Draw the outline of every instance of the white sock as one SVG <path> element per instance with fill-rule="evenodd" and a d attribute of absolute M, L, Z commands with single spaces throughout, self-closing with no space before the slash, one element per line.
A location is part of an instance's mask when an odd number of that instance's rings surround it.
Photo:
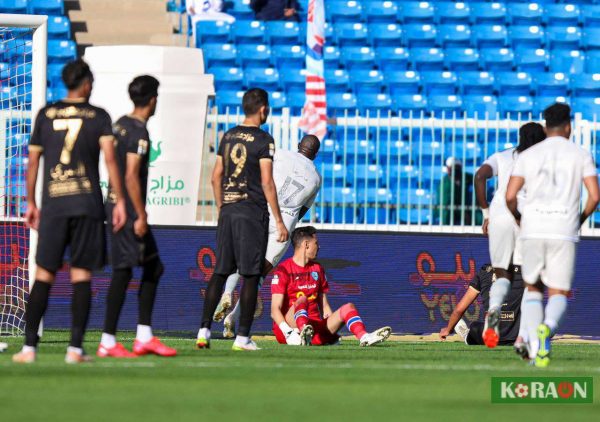
<path fill-rule="evenodd" d="M 227 279 L 225 286 L 224 293 L 234 294 L 233 293 L 234 291 L 237 286 L 238 283 L 240 278 L 240 274 L 239 273 L 235 273 L 230 275 Z"/>
<path fill-rule="evenodd" d="M 490 290 L 489 297 L 489 310 L 494 310 L 492 309 L 500 310 L 505 298 L 511 289 L 511 285 L 510 281 L 506 278 L 498 278 L 492 285 Z"/>
<path fill-rule="evenodd" d="M 108 334 L 106 333 L 102 333 L 101 340 L 101 345 L 106 348 L 110 349 L 116 346 L 116 339 L 115 335 Z"/>
<path fill-rule="evenodd" d="M 22 351 L 23 353 L 36 352 L 36 347 L 24 345 L 22 349 Z"/>
<path fill-rule="evenodd" d="M 238 321 L 239 317 L 241 312 L 240 301 L 238 300 L 235 305 L 233 309 L 229 315 L 231 315 L 229 318 L 233 319 L 233 321 Z"/>
<path fill-rule="evenodd" d="M 523 291 L 522 300 L 520 306 L 520 312 L 521 312 L 519 328 L 518 337 L 522 338 L 524 343 L 527 343 L 529 337 L 527 331 L 525 320 L 522 313 L 525 305 L 526 299 L 526 291 L 527 293 L 526 287 L 524 293 Z"/>
<path fill-rule="evenodd" d="M 198 332 L 197 337 L 198 339 L 203 338 L 207 340 L 210 340 L 211 334 L 210 330 L 207 328 L 200 328 Z"/>
<path fill-rule="evenodd" d="M 527 290 L 523 295 L 527 295 L 521 317 L 526 319 L 525 323 L 529 339 L 530 349 L 530 358 L 535 358 L 539 349 L 539 343 L 537 335 L 537 327 L 543 322 L 544 314 L 544 310 L 542 302 L 543 296 L 541 292 L 529 291 Z"/>
<path fill-rule="evenodd" d="M 237 335 L 234 343 L 240 345 L 246 345 L 249 341 L 249 337 Z"/>
<path fill-rule="evenodd" d="M 145 343 L 149 342 L 152 339 L 153 335 L 151 326 L 145 325 L 139 325 L 138 323 L 137 327 L 136 338 L 139 342 Z"/>
<path fill-rule="evenodd" d="M 70 353 L 75 353 L 81 356 L 82 354 L 83 356 L 83 350 L 84 349 L 75 347 L 69 346 L 68 345 L 67 352 Z"/>
<path fill-rule="evenodd" d="M 567 297 L 561 294 L 557 294 L 550 297 L 545 308 L 545 317 L 544 322 L 550 329 L 552 335 L 554 335 L 557 329 L 565 315 L 567 308 Z"/>

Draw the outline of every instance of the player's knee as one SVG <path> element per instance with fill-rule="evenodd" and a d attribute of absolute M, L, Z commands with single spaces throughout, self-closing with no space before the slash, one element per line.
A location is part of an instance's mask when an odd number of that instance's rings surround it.
<path fill-rule="evenodd" d="M 347 314 L 351 312 L 356 310 L 356 308 L 353 303 L 345 303 L 340 309 L 340 316 L 344 319 L 346 318 Z"/>
<path fill-rule="evenodd" d="M 164 266 L 159 258 L 157 258 L 150 261 L 144 266 L 143 281 L 148 282 L 158 283 L 160 279 L 164 272 Z"/>

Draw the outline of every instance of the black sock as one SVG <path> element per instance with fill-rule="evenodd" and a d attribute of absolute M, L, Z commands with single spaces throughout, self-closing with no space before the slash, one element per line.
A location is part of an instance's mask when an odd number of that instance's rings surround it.
<path fill-rule="evenodd" d="M 25 335 L 25 345 L 27 346 L 36 347 L 39 340 L 38 333 L 40 323 L 47 307 L 51 284 L 37 280 L 36 281 L 30 293 L 26 308 L 25 318 L 26 322 Z"/>
<path fill-rule="evenodd" d="M 158 284 L 161 276 L 164 270 L 162 263 L 159 259 L 153 259 L 153 260 L 145 264 L 143 272 L 142 281 L 138 296 L 139 308 L 138 324 L 143 325 L 151 326 L 152 322 L 152 315 Z"/>
<path fill-rule="evenodd" d="M 72 307 L 72 325 L 70 347 L 82 348 L 84 334 L 87 326 L 91 304 L 91 281 L 82 281 L 73 284 Z"/>
<path fill-rule="evenodd" d="M 204 303 L 203 315 L 202 319 L 201 328 L 206 328 L 210 329 L 213 316 L 222 294 L 224 285 L 227 279 L 228 275 L 218 274 L 214 273 L 209 282 Z"/>
<path fill-rule="evenodd" d="M 261 275 L 256 275 L 254 276 L 244 276 L 244 283 L 242 287 L 240 297 L 241 311 L 239 323 L 238 335 L 248 337 L 253 321 L 256 308 L 259 286 Z"/>
<path fill-rule="evenodd" d="M 115 335 L 116 333 L 119 317 L 124 303 L 128 285 L 132 277 L 132 271 L 131 267 L 126 269 L 114 269 L 111 282 L 107 296 L 105 321 L 104 324 L 104 333 Z"/>

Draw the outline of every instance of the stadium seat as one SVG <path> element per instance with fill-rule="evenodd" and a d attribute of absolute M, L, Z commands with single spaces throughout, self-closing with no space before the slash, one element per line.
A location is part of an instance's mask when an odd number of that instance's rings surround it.
<path fill-rule="evenodd" d="M 507 30 L 505 26 L 498 24 L 479 24 L 472 27 L 473 41 L 472 39 L 473 44 L 479 48 L 498 48 L 505 47 L 507 43 Z"/>
<path fill-rule="evenodd" d="M 365 20 L 369 23 L 397 23 L 398 7 L 394 1 L 366 1 L 363 6 L 363 15 Z"/>
<path fill-rule="evenodd" d="M 233 44 L 211 43 L 207 43 L 202 46 L 203 55 L 205 63 L 205 67 L 208 68 L 216 66 L 227 66 L 231 67 L 237 65 L 237 47 Z"/>
<path fill-rule="evenodd" d="M 48 40 L 48 51 L 47 49 L 49 63 L 58 62 L 65 62 L 73 60 L 77 57 L 77 49 L 76 45 L 74 41 L 60 40 Z"/>
<path fill-rule="evenodd" d="M 421 73 L 421 78 L 423 89 L 422 91 L 427 95 L 451 95 L 456 93 L 457 83 L 457 77 L 454 72 L 446 71 L 425 71 Z"/>
<path fill-rule="evenodd" d="M 242 44 L 237 47 L 238 53 L 238 64 L 245 69 L 261 67 L 263 68 L 271 66 L 272 61 L 272 57 L 270 46 L 263 44 Z"/>
<path fill-rule="evenodd" d="M 580 10 L 578 6 L 573 4 L 548 4 L 544 6 L 543 22 L 548 25 L 578 26 L 580 19 Z"/>
<path fill-rule="evenodd" d="M 6 86 L 0 86 L 0 108 L 7 109 L 16 106 L 17 92 L 16 87 Z"/>
<path fill-rule="evenodd" d="M 547 48 L 555 50 L 559 49 L 570 50 L 576 50 L 580 48 L 582 34 L 580 28 L 576 26 L 550 26 L 547 27 L 546 44 Z"/>
<path fill-rule="evenodd" d="M 301 69 L 305 67 L 306 63 L 306 48 L 302 45 L 276 45 L 272 47 L 272 56 L 273 64 L 281 71 L 293 69 Z"/>
<path fill-rule="evenodd" d="M 437 30 L 435 26 L 431 24 L 420 24 L 410 23 L 403 26 L 405 43 L 410 47 L 434 47 L 437 42 Z"/>
<path fill-rule="evenodd" d="M 567 96 L 569 89 L 569 77 L 563 73 L 534 73 L 534 81 L 536 97 L 548 97 Z"/>
<path fill-rule="evenodd" d="M 545 72 L 548 64 L 549 56 L 546 50 L 540 49 L 521 48 L 516 51 L 515 60 L 516 70 L 520 72 Z"/>
<path fill-rule="evenodd" d="M 366 139 L 350 139 L 346 138 L 339 139 L 338 144 L 340 153 L 345 154 L 349 162 L 354 162 L 355 159 L 360 163 L 367 161 L 376 159 L 377 152 L 376 151 L 376 144 Z M 357 172 L 349 171 L 347 174 L 347 183 L 357 187 L 358 183 L 352 178 L 365 179 L 362 172 Z"/>
<path fill-rule="evenodd" d="M 229 7 L 227 7 L 226 12 L 234 17 L 238 20 L 250 20 L 254 19 L 255 13 L 250 6 L 250 0 L 236 0 L 229 3 Z"/>
<path fill-rule="evenodd" d="M 459 75 L 461 94 L 466 96 L 471 95 L 489 95 L 494 91 L 495 81 L 493 75 L 488 72 L 461 72 Z"/>
<path fill-rule="evenodd" d="M 506 21 L 506 8 L 504 4 L 496 2 L 490 3 L 478 2 L 470 3 L 471 14 L 470 12 L 472 24 L 504 24 Z"/>
<path fill-rule="evenodd" d="M 67 89 L 63 86 L 61 87 L 48 89 L 47 92 L 47 102 L 51 103 L 67 97 Z"/>
<path fill-rule="evenodd" d="M 408 50 L 402 47 L 377 47 L 375 50 L 375 56 L 380 68 L 385 71 L 407 70 L 410 62 L 409 59 L 409 54 Z"/>
<path fill-rule="evenodd" d="M 394 111 L 398 111 L 403 117 L 407 118 L 411 117 L 415 118 L 419 117 L 422 113 L 426 113 L 428 107 L 427 104 L 427 99 L 425 96 L 418 94 L 400 94 L 402 95 L 393 96 L 392 100 L 393 102 L 393 107 Z"/>
<path fill-rule="evenodd" d="M 464 159 L 465 167 L 474 162 L 479 162 L 485 158 L 483 157 L 484 149 L 482 146 L 473 141 L 468 141 L 464 142 L 459 136 L 453 142 L 449 140 L 445 145 L 445 158 L 454 155 L 458 155 L 462 161 Z M 492 104 L 495 100 L 494 96 L 489 98 L 482 98 L 485 104 Z M 495 114 L 488 114 L 489 118 L 496 118 Z M 485 113 L 481 114 L 477 113 L 480 118 L 485 117 Z M 440 179 L 443 174 L 441 171 L 438 175 Z M 427 175 L 428 171 L 424 171 L 424 175 Z M 452 132 L 449 132 L 450 137 Z"/>
<path fill-rule="evenodd" d="M 48 39 L 69 39 L 71 35 L 71 27 L 70 22 L 68 18 L 64 16 L 52 16 L 48 18 Z"/>
<path fill-rule="evenodd" d="M 587 54 L 585 69 L 587 73 L 592 73 L 600 71 L 600 51 L 594 50 L 590 50 Z"/>
<path fill-rule="evenodd" d="M 513 70 L 515 56 L 513 50 L 508 48 L 488 48 L 480 50 L 481 61 L 483 68 L 489 71 L 509 71 Z"/>
<path fill-rule="evenodd" d="M 405 189 L 398 193 L 399 197 L 399 202 L 403 205 L 417 208 L 419 206 L 423 207 L 427 207 L 431 204 L 433 199 L 431 194 L 428 190 L 424 189 L 414 188 Z"/>
<path fill-rule="evenodd" d="M 586 58 L 583 51 L 575 50 L 571 51 L 560 50 L 550 51 L 549 70 L 556 73 L 560 72 L 568 74 L 577 74 L 585 72 L 585 64 Z"/>
<path fill-rule="evenodd" d="M 589 4 L 580 6 L 581 20 L 584 28 L 596 28 L 600 27 L 600 4 L 596 4 L 592 5 Z"/>
<path fill-rule="evenodd" d="M 244 80 L 244 73 L 242 68 L 236 67 L 231 67 L 225 66 L 223 67 L 217 66 L 208 69 L 208 73 L 213 74 L 215 81 L 215 87 L 217 91 L 222 90 L 240 90 Z"/>
<path fill-rule="evenodd" d="M 583 34 L 582 41 L 583 46 L 587 49 L 600 49 L 600 27 L 586 27 Z"/>
<path fill-rule="evenodd" d="M 460 24 L 444 24 L 438 26 L 438 44 L 445 48 L 452 47 L 470 47 L 472 35 L 470 27 L 468 25 Z"/>
<path fill-rule="evenodd" d="M 468 3 L 462 2 L 444 2 L 435 2 L 435 22 L 443 24 L 468 24 L 470 19 L 470 8 Z"/>
<path fill-rule="evenodd" d="M 326 21 L 336 23 L 334 24 L 349 22 L 353 23 L 360 22 L 362 15 L 362 6 L 360 2 L 352 0 L 329 0 L 325 2 L 326 16 Z"/>
<path fill-rule="evenodd" d="M 288 69 L 284 71 L 280 71 L 280 79 L 281 87 L 288 95 L 288 100 L 291 93 L 300 93 L 305 94 L 306 74 L 306 69 Z"/>
<path fill-rule="evenodd" d="M 279 45 L 296 45 L 306 40 L 301 38 L 300 30 L 300 26 L 297 22 L 285 21 L 267 21 L 265 28 L 265 35 L 267 40 L 272 46 Z"/>
<path fill-rule="evenodd" d="M 366 199 L 366 209 L 364 206 L 359 209 L 359 220 L 367 224 L 390 224 L 393 220 L 393 215 L 391 206 L 394 202 L 393 192 L 389 189 L 381 187 L 369 187 L 364 192 L 364 196 L 359 194 L 357 199 L 359 202 Z"/>
<path fill-rule="evenodd" d="M 0 80 L 9 82 L 8 81 L 11 75 L 11 68 L 8 63 L 0 63 Z"/>
<path fill-rule="evenodd" d="M 411 95 L 419 93 L 420 77 L 418 73 L 414 71 L 387 71 L 384 73 L 385 83 L 389 93 L 393 96 L 409 94 Z"/>
<path fill-rule="evenodd" d="M 216 91 L 216 102 L 221 112 L 228 112 L 232 114 L 241 113 L 242 99 L 244 91 L 236 90 L 227 90 L 224 89 Z"/>
<path fill-rule="evenodd" d="M 400 26 L 396 24 L 387 24 L 371 24 L 369 27 L 369 38 L 372 45 L 376 47 L 385 46 L 396 47 L 402 44 L 402 31 Z"/>
<path fill-rule="evenodd" d="M 483 118 L 488 119 L 495 119 L 498 111 L 498 101 L 496 97 L 492 95 L 467 95 L 463 97 L 465 111 L 468 117 L 475 117 L 481 119 Z"/>
<path fill-rule="evenodd" d="M 518 117 L 522 119 L 527 119 L 526 116 L 533 112 L 533 101 L 531 97 L 527 96 L 499 96 L 499 106 L 500 112 L 502 116 Z"/>
<path fill-rule="evenodd" d="M 348 168 L 347 179 L 352 186 L 362 188 L 366 186 L 374 186 L 381 183 L 384 177 L 384 170 L 381 165 L 373 164 L 358 164 Z M 364 190 L 362 189 L 362 193 L 357 194 L 357 200 L 360 204 L 360 200 L 364 201 Z M 366 141 L 361 143 L 365 143 Z M 373 147 L 373 151 L 375 151 Z"/>
<path fill-rule="evenodd" d="M 434 95 L 428 97 L 428 104 L 431 111 L 438 117 L 443 116 L 449 118 L 453 116 L 460 117 L 461 115 L 462 104 L 462 100 L 460 96 L 454 95 Z"/>
<path fill-rule="evenodd" d="M 584 97 L 593 98 L 600 97 L 600 73 L 595 73 L 593 74 L 579 74 L 574 77 L 571 82 L 571 87 L 573 97 Z"/>
<path fill-rule="evenodd" d="M 237 21 L 232 25 L 231 34 L 236 44 L 262 44 L 265 40 L 266 27 L 264 22 L 253 20 L 255 21 Z"/>
<path fill-rule="evenodd" d="M 572 102 L 573 112 L 577 113 L 581 113 L 583 118 L 589 120 L 596 122 L 600 121 L 600 97 L 574 97 Z"/>
<path fill-rule="evenodd" d="M 54 88 L 63 84 L 62 77 L 62 72 L 64 65 L 61 63 L 51 64 L 47 65 L 47 79 L 49 86 Z"/>
<path fill-rule="evenodd" d="M 251 68 L 245 69 L 244 74 L 244 83 L 246 87 L 257 87 L 262 88 L 267 91 L 273 91 L 278 89 L 279 85 L 279 73 L 277 69 L 271 68 L 260 68 Z"/>
<path fill-rule="evenodd" d="M 375 54 L 373 49 L 369 47 L 348 46 L 341 49 L 341 61 L 349 71 L 360 70 L 370 70 L 375 68 Z"/>
<path fill-rule="evenodd" d="M 323 54 L 324 63 L 326 68 L 332 68 L 337 69 L 340 65 L 340 61 L 341 53 L 339 48 L 335 46 L 325 46 Z"/>
<path fill-rule="evenodd" d="M 544 31 L 542 27 L 534 25 L 528 26 L 523 26 L 516 25 L 510 27 L 510 40 L 512 48 L 542 48 L 545 43 Z"/>
<path fill-rule="evenodd" d="M 275 91 L 270 93 L 269 98 L 269 107 L 273 114 L 276 115 L 280 115 L 283 108 L 287 107 L 287 98 L 285 93 L 280 91 Z"/>
<path fill-rule="evenodd" d="M 343 116 L 347 109 L 348 115 L 353 115 L 357 105 L 357 99 L 355 95 L 351 93 L 327 93 L 327 105 L 329 111 L 333 112 L 334 116 Z"/>
<path fill-rule="evenodd" d="M 342 93 L 347 92 L 350 86 L 350 77 L 348 71 L 341 69 L 331 69 L 325 68 L 325 76 L 327 92 L 336 93 Z"/>
<path fill-rule="evenodd" d="M 18 86 L 20 88 L 24 87 L 26 83 L 31 82 L 32 76 L 32 62 L 26 62 L 24 63 L 17 63 L 13 64 L 10 68 L 10 84 L 14 86 Z M 27 87 L 28 90 L 31 90 L 31 87 Z"/>
<path fill-rule="evenodd" d="M 4 49 L 4 60 L 8 62 L 14 62 L 31 61 L 32 46 L 33 44 L 31 40 L 27 40 L 24 42 L 20 40 L 10 40 L 6 42 L 0 44 L 0 49 Z"/>
<path fill-rule="evenodd" d="M 324 211 L 324 220 L 328 223 L 357 223 L 357 217 L 355 212 L 356 204 L 356 194 L 354 189 L 345 187 L 334 187 L 332 188 L 323 188 L 322 192 L 319 200 L 326 204 Z"/>
<path fill-rule="evenodd" d="M 0 12 L 4 13 L 13 14 L 26 14 L 28 10 L 28 0 L 3 0 L 0 4 Z"/>
<path fill-rule="evenodd" d="M 410 56 L 413 68 L 420 71 L 423 70 L 444 70 L 444 53 L 442 49 L 436 48 L 412 48 Z"/>
<path fill-rule="evenodd" d="M 449 48 L 445 50 L 446 66 L 453 71 L 461 71 L 478 70 L 479 68 L 480 58 L 477 50 L 470 48 Z"/>
<path fill-rule="evenodd" d="M 340 47 L 349 46 L 363 46 L 367 44 L 368 36 L 368 29 L 366 25 L 361 23 L 339 23 L 334 26 L 334 34 L 336 42 Z"/>
<path fill-rule="evenodd" d="M 31 14 L 58 16 L 64 15 L 64 0 L 29 0 L 29 10 Z"/>
<path fill-rule="evenodd" d="M 423 1 L 403 1 L 398 3 L 399 8 L 398 17 L 402 23 L 406 24 L 409 23 L 415 23 L 419 22 L 426 23 L 432 23 L 435 15 L 435 11 L 432 3 Z"/>
<path fill-rule="evenodd" d="M 541 119 L 543 115 L 543 111 L 549 106 L 554 104 L 558 102 L 565 103 L 567 99 L 563 96 L 552 96 L 548 97 L 544 96 L 534 96 L 533 113 L 533 118 L 536 119 L 539 117 Z"/>
<path fill-rule="evenodd" d="M 497 89 L 501 96 L 528 96 L 532 90 L 532 79 L 531 75 L 525 72 L 497 72 L 496 77 Z"/>
<path fill-rule="evenodd" d="M 296 90 L 292 91 L 288 91 L 287 96 L 287 103 L 290 108 L 292 115 L 296 116 L 300 115 L 305 104 L 306 95 L 304 91 L 299 91 Z M 287 74 L 284 73 L 282 76 Z M 320 151 L 321 156 L 322 151 Z"/>
<path fill-rule="evenodd" d="M 350 73 L 350 78 L 354 92 L 359 95 L 359 102 L 360 100 L 360 95 L 368 93 L 375 94 L 382 92 L 384 76 L 379 70 L 357 70 Z"/>
<path fill-rule="evenodd" d="M 382 116 L 387 116 L 388 112 L 392 110 L 392 101 L 390 95 L 381 93 L 377 94 L 368 93 L 364 94 L 359 94 L 357 97 L 359 110 L 362 116 L 368 113 L 371 117 Z"/>
<path fill-rule="evenodd" d="M 544 13 L 543 6 L 537 3 L 530 2 L 520 3 L 516 2 L 514 3 L 510 3 L 507 8 L 507 21 L 512 25 L 537 25 L 541 23 L 543 14 Z"/>
<path fill-rule="evenodd" d="M 196 23 L 196 48 L 202 48 L 203 44 L 208 42 L 215 43 L 229 43 L 232 26 L 228 23 L 223 21 L 202 21 Z"/>

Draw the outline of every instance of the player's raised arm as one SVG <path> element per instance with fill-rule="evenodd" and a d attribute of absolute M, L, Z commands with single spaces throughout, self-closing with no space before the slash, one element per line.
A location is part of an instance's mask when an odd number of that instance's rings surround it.
<path fill-rule="evenodd" d="M 104 157 L 109 176 L 109 181 L 112 189 L 117 197 L 115 206 L 112 217 L 113 223 L 113 231 L 117 232 L 125 225 L 126 217 L 125 198 L 118 166 L 115 155 L 114 142 L 114 136 L 103 136 L 100 140 L 100 144 Z"/>
<path fill-rule="evenodd" d="M 261 179 L 261 183 L 265 196 L 273 214 L 279 235 L 278 242 L 286 242 L 290 236 L 286 227 L 285 227 L 278 202 L 276 188 L 273 178 L 273 160 L 266 158 L 260 159 Z"/>
<path fill-rule="evenodd" d="M 224 171 L 222 155 L 217 155 L 216 161 L 213 170 L 211 178 L 211 183 L 215 200 L 216 205 L 218 210 L 220 210 L 223 202 L 222 185 L 222 179 Z"/>
<path fill-rule="evenodd" d="M 480 292 L 470 285 L 465 294 L 461 299 L 457 305 L 452 313 L 448 322 L 447 326 L 440 331 L 439 335 L 441 340 L 445 340 L 448 335 L 450 334 L 462 317 L 468 308 L 476 299 Z"/>

